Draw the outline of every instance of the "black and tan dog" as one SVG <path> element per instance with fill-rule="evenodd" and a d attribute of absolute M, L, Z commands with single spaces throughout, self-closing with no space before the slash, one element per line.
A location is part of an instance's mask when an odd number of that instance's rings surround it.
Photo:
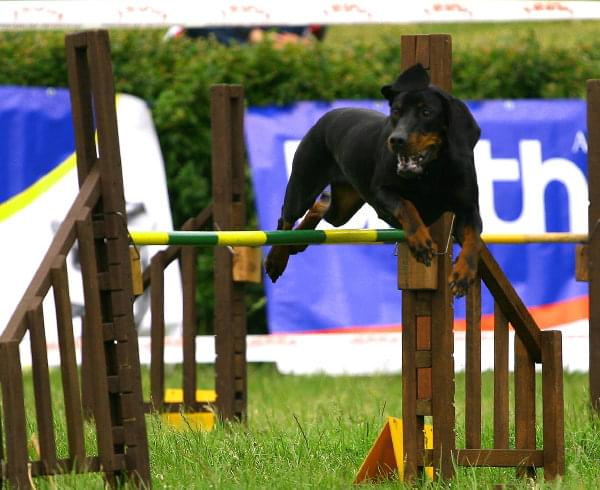
<path fill-rule="evenodd" d="M 390 104 L 390 116 L 375 111 L 349 108 L 332 110 L 319 119 L 302 140 L 294 156 L 291 175 L 287 186 L 278 229 L 289 230 L 299 218 L 307 214 L 296 229 L 314 229 L 322 218 L 335 226 L 344 225 L 365 202 L 371 205 L 382 219 L 392 227 L 404 229 L 410 250 L 418 261 L 430 266 L 433 254 L 432 240 L 427 227 L 448 210 L 456 214 L 454 234 L 463 247 L 454 265 L 449 281 L 453 294 L 462 297 L 475 276 L 481 242 L 480 235 L 482 227 L 478 203 L 478 189 L 474 164 L 473 149 L 480 135 L 480 130 L 465 104 L 430 83 L 429 75 L 421 65 L 417 64 L 403 72 L 393 84 L 384 86 L 381 91 Z M 268 275 L 274 283 L 285 270 L 290 255 L 304 250 L 307 246 L 272 246 L 264 264 Z M 329 184 L 331 193 L 322 193 Z"/>

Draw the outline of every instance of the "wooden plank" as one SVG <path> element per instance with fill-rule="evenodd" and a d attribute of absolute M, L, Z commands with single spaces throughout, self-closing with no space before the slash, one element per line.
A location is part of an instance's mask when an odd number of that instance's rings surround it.
<path fill-rule="evenodd" d="M 197 259 L 197 247 L 183 247 L 181 254 L 181 261 L 183 316 L 183 400 L 185 405 L 195 402 L 197 384 L 196 373 L 196 345 L 195 341 L 197 332 L 196 295 Z"/>
<path fill-rule="evenodd" d="M 427 35 L 416 35 L 415 56 L 415 62 L 421 63 L 425 69 L 430 69 L 430 40 L 431 36 Z"/>
<path fill-rule="evenodd" d="M 431 295 L 432 327 L 432 367 L 433 373 L 432 388 L 433 392 L 432 403 L 433 424 L 436 428 L 433 435 L 434 461 L 439 462 L 439 476 L 444 479 L 450 479 L 454 473 L 454 467 L 452 459 L 452 452 L 455 448 L 454 369 L 453 353 L 454 349 L 452 297 L 447 279 L 452 271 L 451 252 L 438 256 L 438 289 Z M 452 58 L 450 37 L 446 35 L 429 36 L 429 58 L 428 63 L 431 79 L 442 89 L 450 92 L 452 88 L 451 65 Z M 442 251 L 451 236 L 452 222 L 452 215 L 447 213 L 430 228 L 431 237 Z M 417 61 L 428 62 L 419 57 L 417 40 Z"/>
<path fill-rule="evenodd" d="M 232 276 L 232 254 L 227 248 L 219 248 L 214 251 L 215 317 L 216 378 L 217 404 L 220 416 L 225 419 L 244 419 L 246 408 L 245 335 L 246 331 L 245 316 L 244 285 L 234 283 Z M 213 218 L 216 229 L 244 229 L 245 209 L 243 143 L 243 114 L 244 94 L 241 86 L 225 85 L 216 85 L 211 88 L 212 167 L 213 183 Z M 244 361 L 241 370 L 236 370 L 233 359 L 237 355 L 244 355 Z M 236 380 L 241 380 L 243 391 L 235 391 Z"/>
<path fill-rule="evenodd" d="M 519 450 L 511 449 L 461 449 L 453 451 L 453 454 L 458 465 L 476 467 L 476 466 L 487 467 L 542 467 L 544 464 L 544 452 L 541 450 L 531 450 L 523 449 Z"/>
<path fill-rule="evenodd" d="M 399 289 L 418 290 L 433 290 L 437 289 L 437 257 L 435 254 L 429 267 L 415 260 L 410 251 L 407 243 L 398 243 L 396 247 L 398 262 L 397 285 Z"/>
<path fill-rule="evenodd" d="M 423 416 L 432 416 L 432 402 L 430 398 L 425 400 L 417 400 L 416 403 L 417 425 L 417 434 L 421 433 L 419 428 L 424 422 Z M 417 437 L 417 441 L 418 443 L 421 437 Z"/>
<path fill-rule="evenodd" d="M 560 331 L 543 331 L 542 336 L 542 387 L 543 405 L 544 475 L 546 480 L 552 480 L 565 475 L 564 411 L 563 367 L 562 360 L 562 337 Z"/>
<path fill-rule="evenodd" d="M 432 399 L 432 367 L 426 367 L 424 368 L 417 368 L 417 400 L 425 400 Z"/>
<path fill-rule="evenodd" d="M 466 341 L 465 392 L 465 443 L 467 448 L 472 449 L 481 448 L 481 331 L 481 280 L 478 275 L 473 284 L 469 287 L 466 298 Z"/>
<path fill-rule="evenodd" d="M 25 332 L 25 324 L 24 319 L 31 300 L 38 296 L 45 296 L 50 287 L 49 271 L 52 266 L 57 255 L 67 255 L 73 244 L 75 239 L 74 222 L 80 214 L 83 207 L 92 205 L 97 201 L 100 194 L 100 177 L 98 172 L 94 170 L 84 184 L 54 236 L 50 245 L 31 281 L 8 323 L 0 336 L 0 342 L 5 341 L 21 340 Z"/>
<path fill-rule="evenodd" d="M 588 139 L 588 178 L 589 200 L 588 214 L 589 252 L 588 264 L 589 284 L 589 378 L 591 404 L 600 413 L 600 231 L 597 224 L 600 219 L 600 146 L 599 142 L 600 134 L 600 80 L 587 80 L 587 117 Z"/>
<path fill-rule="evenodd" d="M 430 74 L 432 83 L 450 93 L 452 89 L 452 39 L 450 35 L 444 34 L 434 34 L 430 36 Z"/>
<path fill-rule="evenodd" d="M 102 169 L 102 211 L 106 218 L 119 218 L 123 221 L 121 231 L 114 239 L 116 243 L 112 248 L 102 241 L 97 241 L 97 246 L 103 250 L 99 254 L 99 272 L 108 271 L 113 277 L 111 283 L 120 285 L 122 289 L 103 293 L 101 297 L 104 322 L 112 322 L 113 317 L 123 316 L 128 329 L 128 338 L 126 342 L 106 343 L 108 371 L 120 373 L 121 367 L 129 367 L 133 375 L 133 397 L 120 398 L 118 394 L 109 397 L 113 418 L 112 425 L 122 425 L 121 414 L 125 409 L 136 416 L 129 421 L 135 428 L 136 437 L 127 439 L 127 457 L 134 462 L 134 470 L 129 472 L 129 476 L 140 485 L 150 485 L 149 457 L 146 426 L 143 411 L 143 402 L 137 333 L 134 324 L 132 305 L 133 292 L 129 260 L 128 235 L 126 231 L 126 214 L 118 132 L 116 114 L 115 93 L 108 35 L 107 30 L 99 30 L 88 33 L 88 54 L 91 85 L 94 103 L 98 142 L 99 165 Z M 118 443 L 113 449 L 118 453 L 124 452 Z M 131 403 L 131 407 L 123 407 L 123 403 Z"/>
<path fill-rule="evenodd" d="M 431 316 L 416 316 L 416 349 L 419 351 L 431 351 Z"/>
<path fill-rule="evenodd" d="M 596 225 L 590 236 L 588 255 L 589 291 L 589 380 L 591 403 L 596 411 L 600 413 L 600 225 Z"/>
<path fill-rule="evenodd" d="M 113 468 L 113 447 L 112 432 L 108 429 L 112 426 L 110 408 L 108 397 L 107 372 L 104 345 L 104 340 L 101 334 L 102 320 L 100 305 L 100 292 L 95 278 L 97 274 L 93 232 L 91 221 L 77 221 L 77 231 L 79 246 L 81 270 L 86 310 L 85 322 L 83 326 L 87 344 L 87 354 L 89 358 L 89 369 L 93 374 L 90 378 L 93 384 L 91 392 L 93 399 L 93 406 L 99 456 L 102 466 L 109 471 Z"/>
<path fill-rule="evenodd" d="M 515 396 L 515 447 L 518 449 L 536 449 L 536 417 L 535 394 L 535 364 L 531 358 L 527 349 L 518 335 L 515 335 L 514 345 L 515 361 L 514 374 Z M 523 467 L 518 470 L 519 476 L 535 478 L 535 467 Z"/>
<path fill-rule="evenodd" d="M 433 366 L 432 365 L 432 360 L 431 351 L 429 350 L 427 351 L 416 351 L 415 356 L 415 368 L 429 367 Z"/>
<path fill-rule="evenodd" d="M 404 477 L 405 481 L 415 480 L 418 471 L 417 462 L 418 447 L 417 441 L 419 434 L 417 416 L 417 373 L 415 365 L 416 341 L 416 321 L 415 312 L 416 292 L 405 290 L 402 294 L 402 400 Z"/>
<path fill-rule="evenodd" d="M 66 256 L 62 255 L 57 257 L 51 271 L 51 277 L 56 313 L 58 338 L 61 363 L 60 364 L 65 412 L 66 425 L 70 459 L 74 461 L 84 462 L 85 456 L 85 451 L 83 427 L 83 418 L 76 357 L 68 279 L 66 264 Z"/>
<path fill-rule="evenodd" d="M 87 54 L 88 36 L 86 32 L 67 34 L 65 38 L 66 56 L 68 72 L 69 89 L 73 118 L 73 127 L 75 135 L 75 144 L 77 160 L 79 186 L 81 187 L 88 174 L 91 170 L 97 159 L 91 90 L 91 84 Z"/>
<path fill-rule="evenodd" d="M 42 298 L 38 298 L 31 306 L 27 316 L 27 320 L 29 328 L 32 362 L 32 372 L 36 417 L 38 438 L 39 440 L 40 460 L 45 469 L 50 473 L 56 471 L 57 460 L 53 418 L 49 371 L 44 324 Z"/>
<path fill-rule="evenodd" d="M 479 273 L 485 284 L 496 301 L 500 306 L 504 314 L 515 330 L 520 336 L 530 353 L 534 361 L 539 363 L 541 361 L 540 330 L 535 321 L 510 282 L 503 273 L 498 264 L 489 251 L 485 244 L 482 245 L 478 267 Z"/>
<path fill-rule="evenodd" d="M 508 322 L 500 306 L 496 302 L 494 305 L 494 449 L 504 449 L 508 448 L 509 427 L 509 410 L 508 355 L 509 341 Z"/>
<path fill-rule="evenodd" d="M 159 251 L 152 257 L 150 266 L 151 278 L 151 364 L 150 368 L 151 386 L 151 404 L 154 410 L 161 409 L 164 403 L 165 381 L 164 383 L 165 369 L 164 353 L 165 345 L 164 295 L 164 251 Z"/>
<path fill-rule="evenodd" d="M 6 467 L 5 477 L 14 488 L 29 488 L 27 438 L 22 368 L 20 359 L 18 342 L 2 341 L 0 345 L 0 372 L 3 406 L 6 452 Z"/>
<path fill-rule="evenodd" d="M 576 280 L 582 282 L 589 282 L 589 244 L 576 244 Z"/>
<path fill-rule="evenodd" d="M 401 37 L 401 62 L 400 71 L 404 70 L 408 68 L 416 63 L 416 36 L 412 35 L 405 35 Z"/>
<path fill-rule="evenodd" d="M 98 472 L 101 470 L 98 458 L 96 457 L 87 457 L 83 460 L 81 460 L 70 458 L 62 458 L 57 461 L 57 471 L 51 474 L 76 474 L 94 472 Z M 32 461 L 30 467 L 31 477 L 47 476 L 51 475 L 49 474 L 41 463 L 41 461 Z"/>

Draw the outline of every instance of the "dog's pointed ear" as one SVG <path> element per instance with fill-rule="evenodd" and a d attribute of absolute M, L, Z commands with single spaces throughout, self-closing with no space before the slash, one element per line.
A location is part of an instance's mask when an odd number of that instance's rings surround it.
<path fill-rule="evenodd" d="M 397 94 L 392 90 L 392 85 L 389 84 L 384 86 L 381 89 L 381 93 L 385 98 L 391 102 L 395 96 Z"/>
<path fill-rule="evenodd" d="M 447 108 L 448 120 L 447 136 L 451 158 L 456 159 L 462 158 L 466 155 L 472 154 L 473 149 L 480 137 L 481 132 L 480 128 L 465 103 L 459 99 L 435 87 L 434 89 L 442 98 Z"/>
<path fill-rule="evenodd" d="M 422 90 L 428 87 L 430 83 L 430 78 L 428 73 L 420 63 L 417 63 L 404 71 L 402 74 L 400 74 L 394 83 L 390 85 L 386 85 L 381 88 L 381 92 L 384 97 L 390 101 L 392 101 L 394 97 L 401 93 L 411 91 Z"/>

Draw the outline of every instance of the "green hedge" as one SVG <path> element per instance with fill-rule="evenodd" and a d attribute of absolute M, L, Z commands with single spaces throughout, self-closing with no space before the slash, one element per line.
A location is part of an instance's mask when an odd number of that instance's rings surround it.
<path fill-rule="evenodd" d="M 165 162 L 174 223 L 176 227 L 210 202 L 209 86 L 215 83 L 240 83 L 244 85 L 248 105 L 286 104 L 299 100 L 364 99 L 380 98 L 379 87 L 395 78 L 399 64 L 399 39 L 390 37 L 371 41 L 358 40 L 344 45 L 325 43 L 291 45 L 276 50 L 271 44 L 222 46 L 212 41 L 181 39 L 164 42 L 160 31 L 116 31 L 111 33 L 112 58 L 117 91 L 136 95 L 146 100 L 152 111 Z M 453 57 L 454 93 L 461 98 L 479 99 L 490 98 L 584 97 L 586 79 L 600 76 L 600 40 L 573 50 L 541 46 L 530 32 L 498 47 L 486 45 L 477 50 L 462 50 L 456 45 Z M 0 57 L 3 61 L 0 84 L 56 86 L 67 86 L 62 32 L 33 32 L 21 33 L 1 32 L 0 37 Z M 262 289 L 253 288 L 250 295 L 250 331 L 258 331 L 264 328 Z M 200 309 L 207 320 L 211 318 L 210 293 L 204 288 L 199 294 Z M 204 279 L 210 277 L 210 257 L 203 257 L 201 265 Z M 249 205 L 249 224 L 255 227 L 255 214 Z"/>

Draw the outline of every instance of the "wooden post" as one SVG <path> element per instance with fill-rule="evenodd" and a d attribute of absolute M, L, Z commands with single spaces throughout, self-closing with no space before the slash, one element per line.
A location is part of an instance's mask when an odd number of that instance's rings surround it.
<path fill-rule="evenodd" d="M 433 291 L 415 290 L 404 290 L 402 295 L 403 307 L 403 345 L 407 338 L 410 342 L 403 350 L 403 413 L 405 464 L 405 479 L 410 480 L 416 476 L 417 466 L 422 470 L 422 442 L 423 416 L 433 416 L 434 436 L 432 461 L 437 470 L 436 475 L 444 479 L 453 477 L 452 452 L 455 448 L 454 375 L 453 350 L 453 318 L 452 299 L 447 279 L 451 271 L 451 247 L 447 254 L 438 256 L 437 289 Z M 402 36 L 401 55 L 401 70 L 405 69 L 419 62 L 429 71 L 432 83 L 449 92 L 452 88 L 451 71 L 451 37 L 447 35 Z M 430 228 L 431 235 L 440 250 L 444 249 L 451 232 L 451 215 L 448 213 Z M 430 338 L 430 349 L 419 349 L 419 338 Z M 429 398 L 425 398 L 426 386 L 430 386 Z"/>
<path fill-rule="evenodd" d="M 494 306 L 494 418 L 494 449 L 507 449 L 509 440 L 509 329 L 508 322 L 499 305 L 495 301 Z"/>
<path fill-rule="evenodd" d="M 165 390 L 165 364 L 164 360 L 165 338 L 164 297 L 164 282 L 165 252 L 160 250 L 152 257 L 150 266 L 151 296 L 151 360 L 150 369 L 151 401 L 152 409 L 161 410 L 164 404 Z"/>
<path fill-rule="evenodd" d="M 545 331 L 541 333 L 542 353 L 542 388 L 544 412 L 543 419 L 544 465 L 544 473 L 545 479 L 550 480 L 554 479 L 565 474 L 564 418 L 564 404 L 562 358 L 562 337 L 560 331 Z"/>
<path fill-rule="evenodd" d="M 233 261 L 232 251 L 226 247 L 217 247 L 214 252 L 215 261 L 214 268 L 215 297 L 214 302 L 214 322 L 216 357 L 216 382 L 217 406 L 220 417 L 227 420 L 232 419 L 245 420 L 247 403 L 246 356 L 246 317 L 244 283 L 234 282 L 232 273 Z M 245 198 L 244 148 L 243 135 L 244 91 L 240 85 L 215 85 L 211 89 L 212 167 L 213 217 L 214 227 L 219 230 L 237 230 L 245 228 L 246 207 Z"/>
<path fill-rule="evenodd" d="M 482 403 L 481 396 L 481 278 L 477 276 L 467 292 L 466 305 L 466 341 L 465 392 L 465 444 L 467 449 L 476 449 L 481 448 L 481 407 Z"/>
<path fill-rule="evenodd" d="M 598 225 L 600 217 L 600 80 L 587 80 L 587 116 L 588 138 L 588 179 L 589 197 L 588 220 L 589 233 L 588 254 L 589 302 L 589 380 L 591 402 L 595 410 L 600 411 L 600 231 Z"/>
<path fill-rule="evenodd" d="M 122 476 L 129 476 L 140 486 L 150 486 L 149 454 L 142 396 L 138 340 L 133 317 L 133 293 L 124 194 L 116 116 L 115 98 L 108 32 L 100 30 L 66 35 L 67 60 L 75 136 L 78 172 L 80 183 L 96 166 L 101 171 L 101 198 L 93 210 L 93 216 L 78 223 L 80 241 L 87 234 L 88 244 L 83 246 L 88 252 L 86 260 L 82 260 L 82 272 L 87 279 L 86 290 L 86 335 L 97 339 L 89 349 L 96 349 L 92 356 L 96 387 L 95 399 L 108 399 L 109 416 L 96 421 L 103 466 L 112 485 L 118 484 Z M 98 302 L 97 310 L 90 319 L 87 299 Z"/>
<path fill-rule="evenodd" d="M 198 329 L 196 306 L 196 295 L 197 259 L 198 249 L 195 247 L 183 247 L 181 251 L 180 260 L 181 264 L 183 305 L 182 311 L 183 323 L 183 384 L 183 402 L 186 407 L 194 407 L 196 400 L 197 381 L 196 376 L 196 337 Z"/>

